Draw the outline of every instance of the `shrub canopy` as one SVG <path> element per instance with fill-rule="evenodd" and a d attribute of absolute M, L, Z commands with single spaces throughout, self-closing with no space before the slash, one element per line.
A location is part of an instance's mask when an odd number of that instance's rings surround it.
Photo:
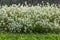
<path fill-rule="evenodd" d="M 39 6 L 31 6 L 33 7 L 23 6 L 25 7 L 18 5 L 14 5 L 10 6 L 9 7 L 7 6 L 3 6 L 1 7 L 0 5 L 0 29 L 3 30 L 11 32 L 44 32 L 55 31 L 59 30 L 60 28 L 60 9 L 56 6 L 50 5 L 52 6 L 46 5 L 48 6 L 41 6 L 43 7 Z M 58 30 L 56 30 L 56 29 L 57 29 Z"/>

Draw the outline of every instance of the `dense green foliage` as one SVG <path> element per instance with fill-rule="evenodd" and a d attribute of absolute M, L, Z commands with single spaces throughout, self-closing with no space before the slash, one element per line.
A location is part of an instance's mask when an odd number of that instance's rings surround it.
<path fill-rule="evenodd" d="M 31 6 L 33 7 L 23 6 L 25 7 L 18 5 L 13 5 L 11 6 L 7 7 L 9 6 L 4 6 L 0 7 L 0 30 L 2 30 L 12 32 L 60 32 L 59 29 L 60 31 L 60 8 L 59 8 L 56 6 L 50 5 L 52 6 L 46 5 L 48 6 L 41 6 L 43 7 L 39 6 Z"/>
<path fill-rule="evenodd" d="M 53 33 L 41 34 L 37 34 L 39 33 L 33 34 L 34 33 L 28 34 L 20 34 L 8 33 L 0 33 L 0 40 L 60 40 L 60 34 L 53 34 L 55 33 L 51 34 Z"/>

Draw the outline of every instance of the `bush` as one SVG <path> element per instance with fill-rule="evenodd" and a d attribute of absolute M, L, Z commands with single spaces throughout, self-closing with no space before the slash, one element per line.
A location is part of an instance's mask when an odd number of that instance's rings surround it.
<path fill-rule="evenodd" d="M 32 5 L 43 4 L 42 1 L 43 1 L 46 6 L 47 1 L 49 4 L 54 4 L 52 3 L 56 4 L 60 4 L 60 0 L 0 0 L 0 4 L 3 5 L 8 4 L 6 5 L 18 4 L 20 3 L 21 5 L 24 4 L 24 6 L 26 1 L 28 5 L 31 4 Z"/>
<path fill-rule="evenodd" d="M 52 6 L 46 5 L 48 6 L 41 6 L 43 7 L 39 6 L 31 6 L 33 7 L 23 6 L 25 7 L 18 5 L 14 5 L 10 6 L 9 7 L 7 6 L 1 6 L 0 9 L 0 29 L 5 31 L 14 32 L 50 32 L 54 31 L 55 32 L 60 32 L 57 30 L 60 30 L 60 9 L 56 6 L 54 6 L 50 5 Z"/>

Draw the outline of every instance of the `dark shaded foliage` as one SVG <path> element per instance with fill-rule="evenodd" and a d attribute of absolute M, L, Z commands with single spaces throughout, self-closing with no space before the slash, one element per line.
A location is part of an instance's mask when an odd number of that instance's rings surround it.
<path fill-rule="evenodd" d="M 60 0 L 4 0 L 0 0 L 0 4 L 8 4 L 6 5 L 15 4 L 19 4 L 17 3 L 24 4 L 25 6 L 25 1 L 28 3 L 26 4 L 31 4 L 35 5 L 39 3 L 42 4 L 42 1 L 44 1 L 44 5 L 45 4 L 48 2 L 51 4 L 55 3 L 56 4 L 60 4 Z"/>

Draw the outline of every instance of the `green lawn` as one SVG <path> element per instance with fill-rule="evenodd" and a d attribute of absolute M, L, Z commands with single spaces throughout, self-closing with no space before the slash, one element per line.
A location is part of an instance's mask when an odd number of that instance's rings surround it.
<path fill-rule="evenodd" d="M 0 40 L 60 40 L 60 34 L 49 33 L 45 34 L 40 34 L 42 33 L 38 34 L 39 33 L 33 34 L 35 33 L 27 34 L 23 34 L 15 33 L 17 34 L 13 33 L 0 33 Z"/>

